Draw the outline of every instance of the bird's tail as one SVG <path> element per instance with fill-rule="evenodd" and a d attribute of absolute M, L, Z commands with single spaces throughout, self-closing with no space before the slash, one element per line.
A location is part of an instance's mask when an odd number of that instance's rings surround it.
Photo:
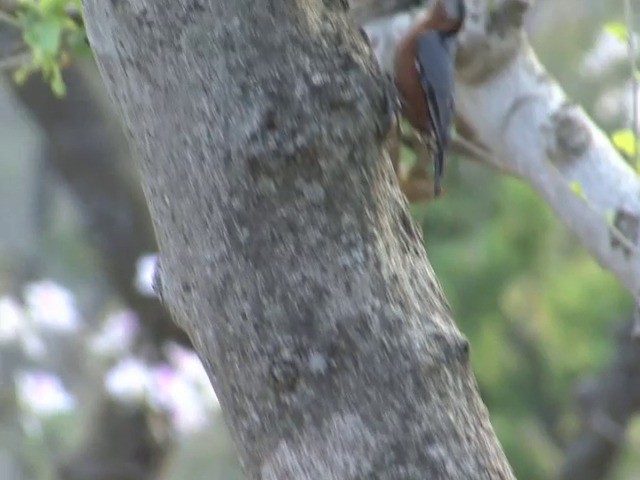
<path fill-rule="evenodd" d="M 436 197 L 440 195 L 441 191 L 441 182 L 443 174 L 444 162 L 444 150 L 439 147 L 436 150 L 436 155 L 434 161 L 434 193 Z"/>

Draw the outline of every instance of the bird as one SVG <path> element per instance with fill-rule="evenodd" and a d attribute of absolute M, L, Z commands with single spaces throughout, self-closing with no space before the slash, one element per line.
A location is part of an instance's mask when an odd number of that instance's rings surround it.
<path fill-rule="evenodd" d="M 421 135 L 428 145 L 432 145 L 434 152 L 434 193 L 437 197 L 441 192 L 441 182 L 444 169 L 444 156 L 450 142 L 450 132 L 454 114 L 454 65 L 456 49 L 456 36 L 460 29 L 464 18 L 464 2 L 460 0 L 459 5 L 462 10 L 456 18 L 451 18 L 442 4 L 438 2 L 401 38 L 396 49 L 394 65 L 394 78 L 400 98 L 402 114 Z"/>

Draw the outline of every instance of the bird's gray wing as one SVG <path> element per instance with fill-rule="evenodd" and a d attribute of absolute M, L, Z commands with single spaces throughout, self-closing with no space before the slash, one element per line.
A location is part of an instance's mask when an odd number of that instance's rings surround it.
<path fill-rule="evenodd" d="M 425 93 L 434 123 L 434 128 L 444 148 L 448 147 L 450 136 L 450 131 L 453 119 L 453 96 L 455 80 L 454 73 L 455 39 L 439 32 L 432 31 L 418 36 L 417 61 L 419 68 L 419 75 L 421 84 Z"/>
<path fill-rule="evenodd" d="M 444 168 L 444 154 L 450 143 L 450 133 L 453 117 L 454 66 L 455 46 L 455 39 L 439 32 L 434 31 L 419 35 L 416 61 L 420 80 L 428 107 L 429 119 L 435 136 L 437 151 L 434 165 L 436 193 L 440 191 L 440 181 Z"/>

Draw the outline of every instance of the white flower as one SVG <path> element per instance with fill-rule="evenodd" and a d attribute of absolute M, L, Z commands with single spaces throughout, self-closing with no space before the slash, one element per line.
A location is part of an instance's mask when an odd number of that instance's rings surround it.
<path fill-rule="evenodd" d="M 67 391 L 58 377 L 53 374 L 42 371 L 25 371 L 15 375 L 15 379 L 18 401 L 25 409 L 37 416 L 50 416 L 71 411 L 75 408 L 76 402 L 74 397 Z"/>
<path fill-rule="evenodd" d="M 75 301 L 72 294 L 68 290 L 54 282 L 49 280 L 38 281 L 25 286 L 25 297 L 27 309 L 34 322 L 50 329 L 63 332 L 74 332 L 78 330 L 80 326 L 80 317 L 75 305 Z"/>
<path fill-rule="evenodd" d="M 152 374 L 153 380 L 152 387 L 150 391 L 150 401 L 153 406 L 168 412 L 171 416 L 174 429 L 181 434 L 189 434 L 203 429 L 209 422 L 209 411 L 202 395 L 198 390 L 196 385 L 178 371 L 167 365 L 163 365 L 154 369 Z"/>
<path fill-rule="evenodd" d="M 9 296 L 4 296 L 0 298 L 0 344 L 12 342 L 18 340 L 26 327 L 27 321 L 25 313 L 21 305 L 13 298 Z"/>
<path fill-rule="evenodd" d="M 211 412 L 206 407 L 202 401 L 202 397 L 191 387 L 183 383 L 178 383 L 175 387 L 175 396 L 176 400 L 171 413 L 174 428 L 180 434 L 191 434 L 202 430 L 209 425 Z"/>
<path fill-rule="evenodd" d="M 0 344 L 7 344 L 11 342 L 15 342 L 20 344 L 25 354 L 31 359 L 38 360 L 42 358 L 46 353 L 46 346 L 39 333 L 34 327 L 32 319 L 28 316 L 20 303 L 12 297 L 5 296 L 0 299 Z"/>
<path fill-rule="evenodd" d="M 123 310 L 110 315 L 106 318 L 100 331 L 89 340 L 90 349 L 95 353 L 107 356 L 117 356 L 129 351 L 136 338 L 139 328 L 139 323 L 137 315 L 132 310 Z"/>
<path fill-rule="evenodd" d="M 607 72 L 612 66 L 628 57 L 628 47 L 626 43 L 611 33 L 606 31 L 602 31 L 596 40 L 594 46 L 587 54 L 583 60 L 582 65 L 582 70 L 585 75 L 590 76 L 594 76 L 601 75 Z"/>
<path fill-rule="evenodd" d="M 208 381 L 205 371 L 195 353 L 174 344 L 169 350 L 170 364 L 160 364 L 153 367 L 146 366 L 140 359 L 127 358 L 110 370 L 105 379 L 106 390 L 114 397 L 122 401 L 146 402 L 152 407 L 169 414 L 175 431 L 180 434 L 188 434 L 202 429 L 209 423 L 211 412 L 219 407 L 216 397 Z"/>
<path fill-rule="evenodd" d="M 151 297 L 155 297 L 156 295 L 153 288 L 154 277 L 158 259 L 157 254 L 146 254 L 139 258 L 136 263 L 136 276 L 134 282 L 135 288 L 143 295 Z"/>
<path fill-rule="evenodd" d="M 124 359 L 114 367 L 106 374 L 104 382 L 107 392 L 115 398 L 125 402 L 142 402 L 147 400 L 151 380 L 150 371 L 146 365 L 141 361 L 135 358 L 130 357 Z"/>
<path fill-rule="evenodd" d="M 194 385 L 196 389 L 210 408 L 219 408 L 219 403 L 202 362 L 195 351 L 183 347 L 175 343 L 169 343 L 166 348 L 166 354 L 173 367 L 183 376 Z"/>

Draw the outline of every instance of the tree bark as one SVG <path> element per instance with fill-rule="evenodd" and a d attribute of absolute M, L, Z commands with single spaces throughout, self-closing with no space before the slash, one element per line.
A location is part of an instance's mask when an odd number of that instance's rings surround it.
<path fill-rule="evenodd" d="M 247 478 L 277 479 L 362 478 L 513 478 L 478 395 L 469 364 L 469 346 L 454 325 L 381 145 L 388 126 L 387 100 L 380 74 L 361 36 L 347 22 L 339 1 L 169 0 L 85 0 L 86 18 L 90 39 L 108 89 L 121 110 L 140 153 L 144 189 L 150 205 L 161 254 L 161 292 L 171 312 L 188 333 L 204 361 L 237 445 Z"/>

